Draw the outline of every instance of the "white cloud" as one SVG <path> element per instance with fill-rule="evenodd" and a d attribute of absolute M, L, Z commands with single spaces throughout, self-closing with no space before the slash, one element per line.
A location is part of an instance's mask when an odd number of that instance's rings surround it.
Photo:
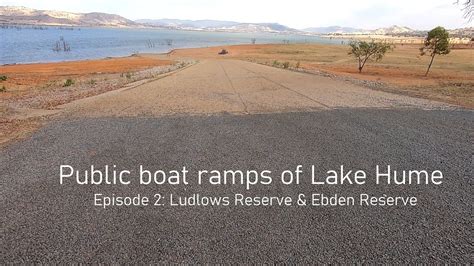
<path fill-rule="evenodd" d="M 244 22 L 276 22 L 297 28 L 336 25 L 369 28 L 374 28 L 388 26 L 395 24 L 421 29 L 428 29 L 438 25 L 442 25 L 449 28 L 473 26 L 463 19 L 459 6 L 453 4 L 453 0 L 400 0 L 394 1 L 360 0 L 317 1 L 313 0 L 239 0 L 235 1 L 223 0 L 162 0 L 156 1 L 136 0 L 132 1 L 118 0 L 83 0 L 79 1 L 49 0 L 0 0 L 0 5 L 20 5 L 34 8 L 84 12 L 97 11 L 101 12 L 114 13 L 133 19 L 147 18 L 211 19 L 240 21 Z"/>

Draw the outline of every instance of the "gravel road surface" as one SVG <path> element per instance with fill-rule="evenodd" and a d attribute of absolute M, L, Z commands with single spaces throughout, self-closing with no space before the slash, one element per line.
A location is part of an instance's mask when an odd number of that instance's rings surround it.
<path fill-rule="evenodd" d="M 240 61 L 209 60 L 139 87 L 111 92 L 65 105 L 56 119 L 29 138 L 6 147 L 0 151 L 1 221 L 1 263 L 41 262 L 46 263 L 84 262 L 113 263 L 279 262 L 284 263 L 349 262 L 394 263 L 440 262 L 473 263 L 472 212 L 473 142 L 474 122 L 473 112 L 439 103 L 372 90 L 324 77 L 282 70 Z M 131 170 L 135 176 L 139 165 L 151 170 L 175 170 L 186 166 L 189 171 L 189 185 L 77 185 L 72 177 L 60 186 L 59 167 L 67 164 L 82 172 L 94 165 L 103 170 L 105 164 Z M 417 197 L 417 206 L 233 206 L 235 193 L 251 197 L 288 196 L 297 199 L 299 195 L 324 194 L 358 198 L 361 193 L 376 196 Z M 228 170 L 272 170 L 275 182 L 269 185 L 254 185 L 247 191 L 245 185 L 197 185 L 196 172 L 203 169 Z M 442 185 L 375 185 L 374 180 L 375 166 L 391 165 L 394 170 L 442 170 L 444 177 Z M 326 171 L 340 168 L 363 170 L 368 173 L 366 185 L 311 185 L 310 165 L 316 166 L 318 176 L 324 176 Z M 112 206 L 105 208 L 94 206 L 94 193 L 109 196 L 148 196 L 153 202 L 155 194 L 161 194 L 163 206 L 122 207 Z M 198 194 L 202 197 L 230 197 L 231 206 L 171 206 L 170 194 L 176 200 Z M 304 174 L 300 185 L 282 185 L 276 174 L 303 164 Z"/>

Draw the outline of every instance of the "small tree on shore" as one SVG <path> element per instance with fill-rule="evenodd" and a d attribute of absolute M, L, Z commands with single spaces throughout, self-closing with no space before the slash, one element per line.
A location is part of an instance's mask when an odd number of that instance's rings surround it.
<path fill-rule="evenodd" d="M 358 61 L 358 68 L 360 74 L 368 60 L 373 60 L 378 61 L 382 59 L 385 54 L 393 49 L 392 45 L 387 43 L 379 42 L 353 41 L 348 44 L 352 48 L 348 55 L 353 55 Z"/>
<path fill-rule="evenodd" d="M 424 46 L 420 48 L 421 56 L 428 54 L 431 56 L 431 59 L 426 72 L 424 76 L 427 76 L 433 63 L 434 59 L 436 55 L 444 55 L 449 54 L 450 50 L 449 43 L 449 34 L 444 27 L 436 27 L 429 32 L 427 37 L 424 42 Z"/>

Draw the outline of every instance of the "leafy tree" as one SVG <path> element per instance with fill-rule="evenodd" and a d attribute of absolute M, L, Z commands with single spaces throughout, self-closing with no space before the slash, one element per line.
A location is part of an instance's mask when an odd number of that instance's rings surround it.
<path fill-rule="evenodd" d="M 424 76 L 427 76 L 431 67 L 433 62 L 436 55 L 444 55 L 449 54 L 450 50 L 449 43 L 449 34 L 445 28 L 439 26 L 429 31 L 427 37 L 424 42 L 424 46 L 420 48 L 421 56 L 428 54 L 431 56 L 431 59 L 426 72 Z"/>
<path fill-rule="evenodd" d="M 349 43 L 351 50 L 348 55 L 353 55 L 358 61 L 358 69 L 360 74 L 365 65 L 368 60 L 373 60 L 378 61 L 382 59 L 385 54 L 393 49 L 392 45 L 385 43 L 381 42 L 377 42 L 371 41 L 373 42 L 359 41 L 353 41 Z"/>

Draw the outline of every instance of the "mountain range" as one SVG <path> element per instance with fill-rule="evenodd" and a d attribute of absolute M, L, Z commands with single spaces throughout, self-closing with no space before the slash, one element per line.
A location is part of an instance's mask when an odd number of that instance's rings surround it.
<path fill-rule="evenodd" d="M 348 33 L 353 33 L 362 32 L 366 30 L 349 27 L 334 26 L 330 26 L 328 27 L 315 27 L 307 28 L 303 29 L 303 31 L 308 32 L 319 34 L 330 34 L 337 33 L 341 34 Z"/>
<path fill-rule="evenodd" d="M 262 32 L 285 33 L 296 33 L 300 31 L 277 23 L 243 23 L 231 21 L 205 20 L 190 20 L 168 19 L 160 19 L 154 20 L 145 19 L 141 20 L 137 20 L 136 22 L 144 25 L 174 29 L 190 30 L 213 31 L 240 32 Z"/>
<path fill-rule="evenodd" d="M 407 35 L 423 32 L 421 31 L 415 30 L 408 27 L 394 25 L 389 27 L 384 28 L 380 28 L 373 30 L 362 29 L 358 28 L 344 27 L 336 26 L 322 27 L 308 28 L 302 30 L 308 32 L 318 34 L 363 34 L 386 35 L 392 35 L 409 34 Z"/>
<path fill-rule="evenodd" d="M 0 24 L 41 25 L 99 27 L 151 27 L 181 30 L 209 31 L 228 32 L 243 32 L 250 33 L 263 32 L 289 34 L 365 34 L 388 35 L 425 35 L 427 31 L 421 31 L 402 26 L 394 26 L 372 30 L 348 27 L 333 26 L 325 27 L 315 27 L 298 30 L 276 23 L 245 23 L 230 21 L 208 20 L 150 19 L 144 19 L 133 21 L 118 15 L 112 14 L 94 12 L 92 13 L 75 13 L 60 11 L 38 10 L 24 7 L 8 6 L 0 6 Z M 456 36 L 468 36 L 472 38 L 474 34 L 474 28 L 467 28 L 451 30 L 450 33 Z"/>
<path fill-rule="evenodd" d="M 139 26 L 136 22 L 125 18 L 118 15 L 94 12 L 92 13 L 75 13 L 59 11 L 39 10 L 24 7 L 6 6 L 0 6 L 0 24 L 16 24 L 39 25 L 79 26 L 92 26 L 115 27 L 130 27 Z"/>

